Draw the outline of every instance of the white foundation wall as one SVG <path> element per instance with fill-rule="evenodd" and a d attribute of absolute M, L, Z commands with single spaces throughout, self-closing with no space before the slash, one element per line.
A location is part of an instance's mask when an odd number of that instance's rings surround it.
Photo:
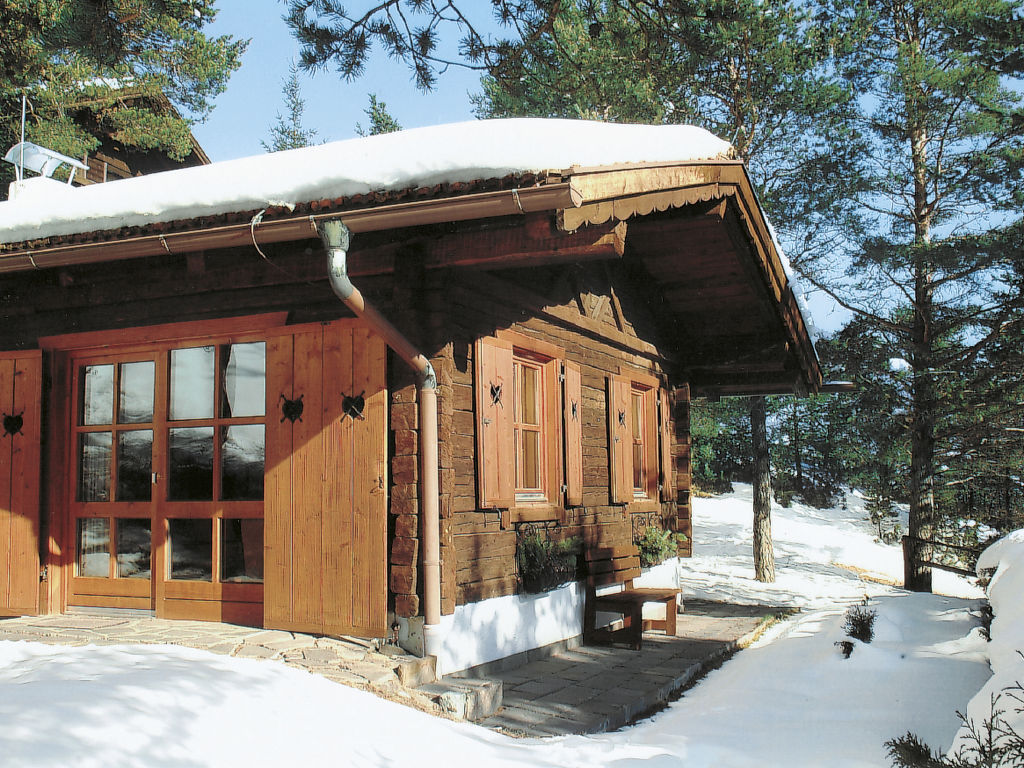
<path fill-rule="evenodd" d="M 581 583 L 571 583 L 547 593 L 499 597 L 456 607 L 455 614 L 442 617 L 441 632 L 443 639 L 438 650 L 438 674 L 448 674 L 578 636 L 582 633 L 582 625 L 585 589 Z"/>
<path fill-rule="evenodd" d="M 440 640 L 437 655 L 438 674 L 449 674 L 579 636 L 582 632 L 584 604 L 586 591 L 585 582 L 574 582 L 547 593 L 498 597 L 457 607 L 454 614 L 442 617 L 439 629 Z M 677 558 L 672 558 L 646 571 L 633 584 L 638 587 L 678 587 Z M 645 607 L 645 618 L 664 618 L 662 606 L 654 604 Z M 612 614 L 598 613 L 598 624 L 618 618 Z"/>

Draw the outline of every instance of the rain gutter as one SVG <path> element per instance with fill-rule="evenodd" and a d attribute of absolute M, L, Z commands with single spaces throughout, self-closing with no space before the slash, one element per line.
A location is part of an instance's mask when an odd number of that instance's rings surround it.
<path fill-rule="evenodd" d="M 204 228 L 198 216 L 192 229 L 120 238 L 116 229 L 109 240 L 30 247 L 27 242 L 12 250 L 0 253 L 0 274 L 168 254 L 188 253 L 203 250 L 308 239 L 318 236 L 318 223 L 343 216 L 349 231 L 359 233 L 545 211 L 578 206 L 583 198 L 569 181 L 537 186 L 394 204 L 354 210 L 259 220 L 258 216 L 248 222 Z"/>

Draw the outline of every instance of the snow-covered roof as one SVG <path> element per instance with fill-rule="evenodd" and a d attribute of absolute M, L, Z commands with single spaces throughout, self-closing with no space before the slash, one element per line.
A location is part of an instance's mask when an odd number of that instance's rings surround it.
<path fill-rule="evenodd" d="M 314 200 L 503 177 L 513 174 L 645 162 L 684 162 L 726 158 L 731 146 L 703 129 L 691 126 L 626 125 L 584 121 L 523 118 L 467 122 L 413 129 L 154 174 L 85 187 L 43 200 L 31 195 L 0 203 L 0 243 L 18 243 L 26 240 L 129 227 L 280 206 L 288 207 Z"/>

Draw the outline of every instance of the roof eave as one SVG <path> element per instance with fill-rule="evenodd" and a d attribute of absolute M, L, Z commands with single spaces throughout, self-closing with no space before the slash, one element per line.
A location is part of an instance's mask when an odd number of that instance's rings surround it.
<path fill-rule="evenodd" d="M 818 391 L 822 376 L 804 319 L 800 312 L 767 223 L 744 166 L 739 161 L 722 159 L 669 163 L 640 163 L 591 168 L 578 167 L 548 177 L 548 181 L 520 187 L 507 180 L 500 189 L 401 202 L 390 202 L 346 210 L 342 199 L 325 208 L 312 201 L 307 207 L 324 212 L 270 216 L 261 210 L 248 221 L 211 226 L 208 219 L 196 218 L 173 230 L 169 224 L 150 225 L 130 233 L 115 231 L 88 242 L 58 242 L 34 248 L 21 243 L 0 256 L 0 273 L 88 264 L 159 255 L 310 239 L 316 236 L 318 221 L 341 217 L 353 232 L 359 233 L 544 212 L 557 212 L 560 228 L 571 232 L 584 226 L 685 205 L 699 199 L 728 196 L 734 199 L 758 260 L 765 288 L 796 351 L 801 375 L 792 387 L 771 383 L 772 391 Z"/>
<path fill-rule="evenodd" d="M 317 222 L 328 219 L 342 218 L 351 231 L 359 233 L 563 209 L 578 205 L 581 197 L 569 182 L 559 183 L 384 205 L 348 211 L 335 209 L 325 213 L 265 218 L 256 213 L 249 222 L 209 227 L 204 227 L 201 219 L 192 220 L 194 225 L 183 230 L 137 235 L 79 243 L 63 243 L 33 248 L 26 246 L 13 249 L 0 256 L 0 274 L 5 273 L 112 261 L 164 254 L 184 253 L 256 243 L 260 245 L 315 238 Z"/>

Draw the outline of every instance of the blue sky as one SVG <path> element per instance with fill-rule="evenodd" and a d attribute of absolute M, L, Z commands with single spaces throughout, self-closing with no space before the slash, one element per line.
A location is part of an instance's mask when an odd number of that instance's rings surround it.
<path fill-rule="evenodd" d="M 299 46 L 281 17 L 287 8 L 280 0 L 220 0 L 218 17 L 208 32 L 217 35 L 230 35 L 251 40 L 240 69 L 231 78 L 226 92 L 217 98 L 212 116 L 194 129 L 195 136 L 214 162 L 262 153 L 261 140 L 269 140 L 269 130 L 279 112 L 283 112 L 282 82 L 287 78 L 290 60 L 298 58 Z M 320 140 L 337 140 L 354 137 L 356 123 L 368 124 L 364 111 L 370 92 L 386 103 L 390 113 L 406 128 L 474 119 L 468 94 L 479 90 L 479 74 L 460 68 L 451 68 L 439 78 L 436 89 L 426 94 L 417 90 L 407 67 L 376 51 L 361 79 L 347 83 L 332 69 L 311 75 L 299 72 L 306 109 L 302 124 L 317 131 Z"/>

